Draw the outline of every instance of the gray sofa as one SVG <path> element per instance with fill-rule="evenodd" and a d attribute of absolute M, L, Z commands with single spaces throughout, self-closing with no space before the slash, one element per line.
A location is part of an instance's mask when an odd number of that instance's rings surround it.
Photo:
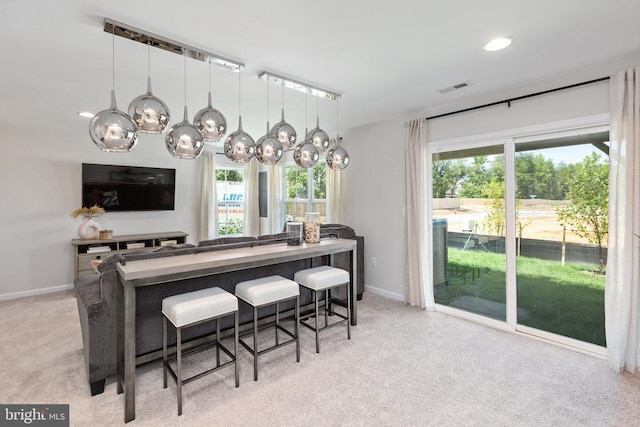
<path fill-rule="evenodd" d="M 116 375 L 117 295 L 118 278 L 116 266 L 122 259 L 131 260 L 170 256 L 203 250 L 215 250 L 233 247 L 281 243 L 286 234 L 264 236 L 223 238 L 200 242 L 198 247 L 188 244 L 163 247 L 153 250 L 145 250 L 130 252 L 125 255 L 114 254 L 105 259 L 99 266 L 100 275 L 77 278 L 74 282 L 82 334 L 86 369 L 92 396 L 103 392 L 106 379 Z M 139 364 L 156 359 L 162 347 L 162 326 L 160 309 L 162 299 L 168 296 L 213 286 L 217 286 L 233 293 L 238 282 L 276 274 L 292 279 L 296 271 L 328 263 L 328 257 L 319 257 L 311 259 L 302 260 L 245 270 L 241 270 L 210 276 L 172 282 L 156 286 L 138 288 L 136 302 L 136 352 Z M 364 291 L 364 239 L 348 227 L 340 225 L 328 225 L 320 232 L 325 238 L 331 235 L 358 240 L 358 300 Z M 183 341 L 193 340 L 214 333 L 215 324 L 203 324 L 183 331 Z M 348 254 L 337 254 L 334 259 L 336 266 L 349 270 L 350 264 Z M 250 308 L 240 304 L 240 324 L 248 324 L 252 317 Z M 300 306 L 311 303 L 311 292 L 301 289 Z M 221 319 L 221 330 L 231 327 L 231 319 Z M 273 315 L 274 309 L 260 311 L 261 318 Z M 281 310 L 288 310 L 294 305 L 290 303 L 281 305 Z M 169 344 L 175 343 L 175 335 L 170 333 Z"/>

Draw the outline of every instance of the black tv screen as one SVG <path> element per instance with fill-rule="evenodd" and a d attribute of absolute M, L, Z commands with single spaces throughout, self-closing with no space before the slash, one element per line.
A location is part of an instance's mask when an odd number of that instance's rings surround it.
<path fill-rule="evenodd" d="M 175 210 L 175 169 L 128 166 L 94 164 L 82 163 L 82 207 L 90 207 L 97 204 L 107 211 L 134 211 Z"/>

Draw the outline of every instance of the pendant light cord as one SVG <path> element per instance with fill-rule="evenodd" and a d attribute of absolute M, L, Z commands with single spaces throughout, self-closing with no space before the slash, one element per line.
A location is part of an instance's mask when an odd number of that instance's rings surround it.
<path fill-rule="evenodd" d="M 241 116 L 241 110 L 242 112 L 241 105 L 241 73 L 239 70 L 238 75 L 238 89 L 239 107 L 239 116 Z"/>
<path fill-rule="evenodd" d="M 112 27 L 112 89 L 115 93 L 115 29 L 116 28 Z"/>
<path fill-rule="evenodd" d="M 308 104 L 307 97 L 308 93 L 309 92 L 305 91 L 305 128 L 308 129 Z M 306 139 L 306 134 L 305 137 Z"/>
<path fill-rule="evenodd" d="M 150 57 L 151 47 L 149 43 L 148 44 L 148 75 L 149 79 L 151 77 L 150 74 L 151 66 L 150 61 Z"/>
<path fill-rule="evenodd" d="M 211 69 L 211 63 L 209 60 L 208 64 L 209 78 L 209 93 L 211 93 L 212 89 Z"/>
<path fill-rule="evenodd" d="M 336 142 L 336 146 L 339 146 L 340 144 L 339 125 L 339 99 L 336 99 L 336 127 L 337 135 Z"/>
<path fill-rule="evenodd" d="M 270 101 L 270 83 L 268 79 L 267 80 L 267 123 L 269 123 L 270 119 L 269 111 Z"/>
<path fill-rule="evenodd" d="M 187 102 L 187 82 L 186 69 L 187 63 L 186 58 L 187 60 L 186 54 L 184 57 L 184 104 L 186 108 Z"/>

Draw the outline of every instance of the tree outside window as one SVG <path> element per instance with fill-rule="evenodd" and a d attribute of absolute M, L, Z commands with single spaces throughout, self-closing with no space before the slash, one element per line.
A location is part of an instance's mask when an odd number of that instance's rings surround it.
<path fill-rule="evenodd" d="M 285 217 L 285 221 L 304 221 L 306 212 L 315 212 L 320 213 L 320 222 L 326 222 L 326 168 L 323 162 L 320 162 L 312 168 L 301 168 L 297 166 L 288 166 L 284 168 L 284 191 L 283 210 Z"/>

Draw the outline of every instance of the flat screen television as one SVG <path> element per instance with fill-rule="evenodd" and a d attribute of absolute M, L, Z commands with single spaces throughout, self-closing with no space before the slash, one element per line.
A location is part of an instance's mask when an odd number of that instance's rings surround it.
<path fill-rule="evenodd" d="M 82 207 L 90 207 L 97 204 L 107 211 L 142 211 L 175 210 L 175 169 L 145 167 L 110 165 L 82 163 Z"/>

